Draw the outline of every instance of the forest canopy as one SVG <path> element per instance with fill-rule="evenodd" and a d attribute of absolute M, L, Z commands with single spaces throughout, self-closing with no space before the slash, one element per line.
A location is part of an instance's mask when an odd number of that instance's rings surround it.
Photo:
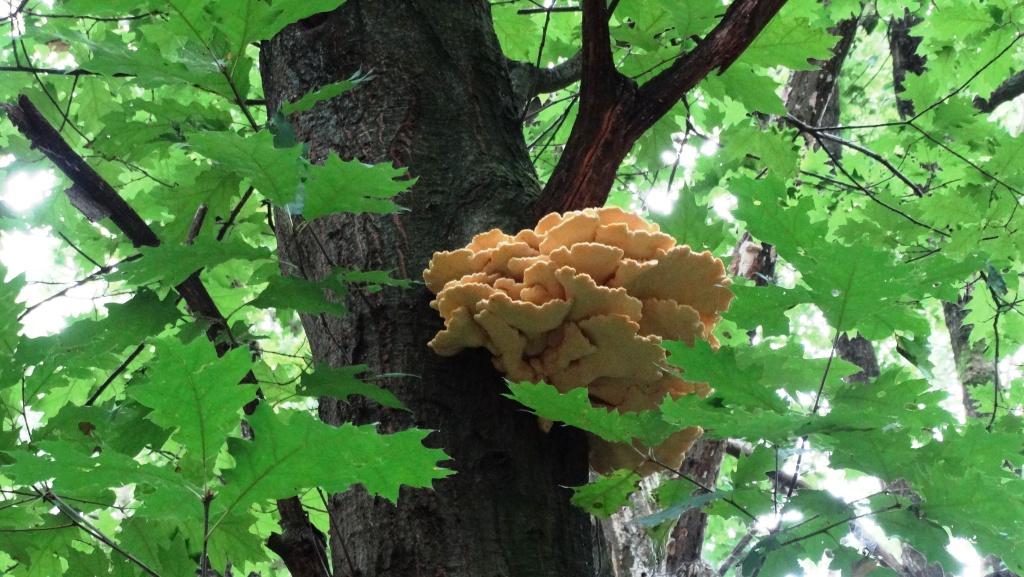
<path fill-rule="evenodd" d="M 436 375 L 499 383 L 484 392 L 546 444 L 569 428 L 637 450 L 640 465 L 549 488 L 602 525 L 612 561 L 611 575 L 677 575 L 684 563 L 701 563 L 697 576 L 866 575 L 1004 577 L 1024 571 L 1024 346 L 1022 201 L 1024 178 L 1024 5 L 1011 0 L 968 1 L 586 0 L 460 2 L 452 11 L 485 15 L 484 41 L 500 47 L 500 65 L 471 80 L 444 34 L 418 69 L 368 58 L 333 78 L 302 77 L 315 88 L 300 92 L 279 87 L 309 70 L 279 64 L 289 42 L 333 43 L 318 31 L 373 2 L 345 0 L 7 0 L 0 17 L 0 174 L 0 575 L 399 575 L 359 568 L 373 560 L 345 544 L 374 520 L 338 518 L 341 499 L 357 495 L 390 512 L 468 473 L 431 411 L 466 392 Z M 457 249 L 502 221 L 529 228 L 545 213 L 601 206 L 641 215 L 676 241 L 725 261 L 735 297 L 707 339 L 665 340 L 663 371 L 706 386 L 711 394 L 671 396 L 640 411 L 611 411 L 581 387 L 564 392 L 545 382 L 501 381 L 486 352 L 442 359 L 417 340 L 421 362 L 403 363 L 403 325 L 376 326 L 371 312 L 385 306 L 416 316 L 407 329 L 431 334 L 441 329 L 422 275 L 431 252 Z M 459 147 L 470 141 L 488 152 L 514 150 L 506 166 L 454 177 L 495 217 L 466 216 L 463 229 L 423 236 L 422 220 L 444 193 L 426 164 L 463 168 Z M 412 84 L 444 81 L 469 86 L 465 115 L 433 115 L 447 95 L 416 95 L 408 109 L 378 103 L 406 75 Z M 680 468 L 641 451 L 695 425 L 705 434 Z M 402 138 L 448 123 L 452 142 L 428 154 Z M 514 128 L 506 140 L 462 128 L 492 121 Z M 325 118 L 342 119 L 352 131 L 324 140 Z M 373 130 L 394 124 L 397 136 L 379 151 Z M 408 221 L 408 254 L 387 243 Z M 408 2 L 438 19 L 445 3 Z M 486 201 L 494 182 L 518 193 Z M 419 16 L 395 12 L 396 30 Z M 378 340 L 348 342 L 360 330 Z"/>

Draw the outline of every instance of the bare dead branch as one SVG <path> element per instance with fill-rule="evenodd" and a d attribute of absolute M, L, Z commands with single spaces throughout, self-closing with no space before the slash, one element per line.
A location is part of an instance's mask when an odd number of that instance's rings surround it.
<path fill-rule="evenodd" d="M 103 207 L 109 217 L 118 228 L 122 230 L 135 246 L 157 246 L 160 241 L 154 232 L 130 206 L 123 200 L 115 189 L 108 183 L 72 149 L 27 97 L 22 94 L 16 104 L 7 103 L 0 106 L 19 130 L 29 139 L 33 146 L 47 156 L 78 188 L 89 196 L 95 205 Z"/>

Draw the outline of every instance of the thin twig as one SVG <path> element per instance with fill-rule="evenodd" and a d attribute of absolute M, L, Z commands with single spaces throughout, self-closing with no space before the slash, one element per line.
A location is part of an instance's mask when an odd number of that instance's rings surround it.
<path fill-rule="evenodd" d="M 105 267 L 83 251 L 69 238 L 62 232 L 58 230 L 57 235 L 63 240 L 77 253 L 96 267 L 101 269 Z"/>
<path fill-rule="evenodd" d="M 54 493 L 48 491 L 41 495 L 43 499 L 54 504 L 60 512 L 66 516 L 72 523 L 84 531 L 124 557 L 137 566 L 143 571 L 152 577 L 161 577 L 158 573 L 142 561 L 122 547 L 89 522 L 81 513 L 66 503 Z"/>
<path fill-rule="evenodd" d="M 911 122 L 919 118 L 955 96 L 965 89 L 975 79 L 983 72 L 1011 50 L 1021 38 L 1024 38 L 1024 33 L 1018 33 L 1005 47 L 971 75 L 966 81 L 945 96 L 914 115 L 909 121 Z"/>
<path fill-rule="evenodd" d="M 645 458 L 644 459 L 655 464 L 664 469 L 691 483 L 702 490 L 707 493 L 714 493 L 713 489 L 679 470 L 661 461 L 649 452 L 645 453 L 635 447 L 631 447 Z M 722 495 L 722 500 L 733 507 L 753 521 L 758 521 L 757 517 L 744 507 L 728 496 Z"/>
<path fill-rule="evenodd" d="M 228 219 L 223 223 L 216 237 L 217 242 L 223 240 L 230 228 L 234 223 L 242 209 L 254 192 L 254 186 L 249 186 L 239 201 L 234 207 L 229 215 Z"/>
<path fill-rule="evenodd" d="M 809 415 L 813 416 L 816 415 L 820 405 L 829 372 L 834 359 L 838 343 L 838 339 L 842 333 L 837 327 L 833 340 L 829 356 L 818 387 L 813 405 Z M 802 460 L 806 447 L 808 436 L 804 435 L 800 440 L 796 462 L 792 479 L 788 486 L 786 494 L 786 502 L 790 501 L 799 482 Z"/>
<path fill-rule="evenodd" d="M 993 332 L 994 348 L 993 371 L 993 382 L 994 386 L 993 397 L 993 405 L 992 412 L 986 430 L 991 431 L 994 425 L 996 419 L 999 406 L 999 400 L 1001 393 L 1000 371 L 999 367 L 1000 359 L 1000 343 L 999 322 L 1003 309 L 1003 303 L 994 290 L 990 288 L 990 294 L 994 302 L 996 309 L 992 324 Z"/>
<path fill-rule="evenodd" d="M 856 143 L 817 129 L 803 122 L 791 115 L 787 114 L 784 118 L 788 122 L 802 131 L 831 141 L 859 152 L 881 164 L 886 168 L 897 178 L 909 186 L 914 194 L 919 197 L 924 197 L 924 190 L 905 175 L 887 159 L 871 150 Z"/>
<path fill-rule="evenodd" d="M 722 577 L 735 565 L 744 558 L 746 549 L 754 537 L 756 530 L 753 525 L 740 539 L 733 548 L 725 559 L 720 565 L 717 571 L 718 576 Z"/>
<path fill-rule="evenodd" d="M 208 550 L 210 531 L 210 505 L 214 497 L 214 493 L 207 488 L 202 500 L 203 508 L 203 540 L 202 551 L 200 561 L 200 568 L 199 577 L 207 577 L 209 570 L 209 563 Z"/>
<path fill-rule="evenodd" d="M 96 401 L 115 379 L 126 370 L 130 363 L 145 349 L 145 342 L 139 344 L 111 374 L 107 378 L 100 386 L 89 398 L 85 403 L 85 406 L 92 406 Z"/>
<path fill-rule="evenodd" d="M 25 10 L 23 14 L 39 18 L 56 19 L 69 19 L 88 20 L 96 22 L 116 22 L 136 20 L 161 16 L 165 16 L 166 13 L 154 11 L 136 15 L 106 16 L 108 17 L 84 15 L 64 14 L 42 13 L 29 10 Z"/>
<path fill-rule="evenodd" d="M 350 577 L 355 577 L 359 574 L 346 546 L 345 541 L 339 533 L 337 528 L 338 523 L 334 516 L 334 510 L 329 506 L 325 495 L 319 485 L 316 490 L 325 509 L 329 518 L 329 531 L 333 533 L 336 540 L 339 544 L 341 548 L 350 572 Z"/>
<path fill-rule="evenodd" d="M 18 315 L 17 320 L 21 320 L 36 309 L 49 302 L 65 295 L 70 291 L 96 279 L 112 271 L 120 264 L 141 258 L 142 254 L 134 254 L 111 265 L 101 266 L 95 271 L 86 277 L 72 284 L 34 304 L 27 307 Z"/>
<path fill-rule="evenodd" d="M 831 160 L 834 166 L 862 192 L 874 202 L 892 212 L 899 215 L 910 222 L 920 227 L 927 229 L 944 237 L 950 237 L 948 233 L 925 223 L 919 220 L 905 212 L 895 207 L 890 205 L 881 199 L 872 191 L 859 182 L 845 167 L 835 154 L 826 147 L 821 137 L 815 132 L 811 132 L 812 137 L 815 139 Z"/>
<path fill-rule="evenodd" d="M 883 509 L 861 513 L 830 524 L 816 531 L 779 543 L 779 548 L 794 544 L 827 532 L 841 525 L 863 518 L 895 510 L 901 509 L 903 505 L 896 503 Z"/>

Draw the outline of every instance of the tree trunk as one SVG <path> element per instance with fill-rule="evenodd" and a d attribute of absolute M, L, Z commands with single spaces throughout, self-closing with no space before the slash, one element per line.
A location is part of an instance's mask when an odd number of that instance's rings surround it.
<path fill-rule="evenodd" d="M 903 91 L 907 72 L 917 75 L 923 74 L 925 67 L 925 58 L 917 53 L 917 49 L 921 41 L 921 37 L 911 35 L 911 28 L 921 22 L 921 18 L 905 10 L 903 18 L 892 18 L 889 23 L 889 37 L 894 89 L 897 96 L 897 109 L 902 120 L 914 115 L 914 106 L 912 101 L 900 98 L 899 94 Z"/>
<path fill-rule="evenodd" d="M 494 34 L 488 4 L 480 1 L 349 0 L 341 9 L 292 25 L 262 47 L 261 67 L 269 111 L 327 83 L 343 80 L 359 70 L 373 74 L 370 81 L 291 119 L 313 162 L 321 162 L 331 153 L 368 162 L 394 161 L 418 180 L 399 202 L 410 210 L 396 215 L 333 216 L 305 223 L 278 212 L 277 231 L 281 264 L 286 273 L 320 279 L 336 267 L 394 270 L 395 275 L 418 280 L 433 251 L 457 248 L 477 233 L 496 227 L 513 232 L 533 222 L 530 208 L 540 189 L 525 148 L 505 61 Z M 543 434 L 535 418 L 502 396 L 504 385 L 484 350 L 468 352 L 454 358 L 438 358 L 425 345 L 442 324 L 428 304 L 431 295 L 421 288 L 351 295 L 347 318 L 305 314 L 302 319 L 316 362 L 336 366 L 365 363 L 375 372 L 417 375 L 387 379 L 387 385 L 411 408 L 411 414 L 379 409 L 370 403 L 321 400 L 321 417 L 328 422 L 379 422 L 383 432 L 417 426 L 435 430 L 426 443 L 448 450 L 456 474 L 435 484 L 436 491 L 403 490 L 398 507 L 358 490 L 331 497 L 331 548 L 335 575 L 453 577 L 588 576 L 600 573 L 595 564 L 598 535 L 590 518 L 570 505 L 568 486 L 586 483 L 588 467 L 585 437 L 565 427 Z"/>

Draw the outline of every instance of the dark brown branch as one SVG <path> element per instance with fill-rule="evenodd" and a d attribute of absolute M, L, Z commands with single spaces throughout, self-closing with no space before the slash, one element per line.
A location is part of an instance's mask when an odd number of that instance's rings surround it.
<path fill-rule="evenodd" d="M 0 104 L 16 126 L 34 146 L 46 155 L 75 185 L 71 190 L 94 209 L 108 216 L 136 246 L 156 246 L 161 243 L 156 234 L 128 204 L 121 198 L 115 189 L 92 169 L 79 154 L 74 151 L 26 96 L 21 95 L 16 104 Z M 230 337 L 226 320 L 200 279 L 199 270 L 175 287 L 195 317 L 209 321 L 211 325 L 207 330 L 207 336 L 215 345 L 219 356 L 238 345 Z M 280 507 L 292 508 L 301 506 L 297 497 L 277 501 Z M 241 382 L 256 383 L 255 375 L 250 371 Z M 254 400 L 245 409 L 250 414 L 258 400 Z M 323 547 L 311 542 L 312 547 L 320 549 L 323 556 Z M 303 537 L 306 532 L 300 532 L 298 539 Z M 310 530 L 315 531 L 310 524 Z"/>
<path fill-rule="evenodd" d="M 921 22 L 920 18 L 905 9 L 903 17 L 890 19 L 888 32 L 892 62 L 893 84 L 897 99 L 897 109 L 902 120 L 914 115 L 914 106 L 912 102 L 898 96 L 905 90 L 904 83 L 908 72 L 918 76 L 924 73 L 925 67 L 925 58 L 916 51 L 922 39 L 920 36 L 911 36 L 910 31 L 912 27 Z"/>
<path fill-rule="evenodd" d="M 582 70 L 582 53 L 578 52 L 567 60 L 551 68 L 539 68 L 537 75 L 537 82 L 535 89 L 538 94 L 549 93 L 566 88 L 576 82 L 580 77 Z"/>
<path fill-rule="evenodd" d="M 135 20 L 165 16 L 166 12 L 154 11 L 133 15 L 107 16 L 99 16 L 68 14 L 62 14 L 44 13 L 28 10 L 24 10 L 25 15 L 39 18 L 56 19 L 70 19 L 87 20 L 95 22 L 118 22 Z"/>
<path fill-rule="evenodd" d="M 66 294 L 71 290 L 93 281 L 115 269 L 118 265 L 135 260 L 141 257 L 141 254 L 134 254 L 111 265 L 99 266 L 97 270 L 80 280 L 74 282 L 57 292 L 27 307 L 18 315 L 17 320 L 21 320 L 29 314 L 41 306 Z"/>
<path fill-rule="evenodd" d="M 74 508 L 68 505 L 54 493 L 48 491 L 40 496 L 45 500 L 55 505 L 58 510 L 72 523 L 80 529 L 118 553 L 151 577 L 160 577 L 160 575 L 137 557 L 127 551 L 92 524 L 79 512 Z"/>
<path fill-rule="evenodd" d="M 739 0 L 731 4 L 720 22 L 693 50 L 681 57 L 641 88 L 639 98 L 645 107 L 638 112 L 640 122 L 637 128 L 641 134 L 656 122 L 688 91 L 714 70 L 725 71 L 745 50 L 785 3 L 785 0 Z"/>
<path fill-rule="evenodd" d="M 0 67 L 0 72 L 17 72 L 37 74 L 50 74 L 66 76 L 98 76 L 102 74 L 83 69 L 68 69 L 46 68 L 16 65 L 5 65 Z M 124 73 L 116 73 L 109 76 L 118 77 L 131 77 L 135 75 Z"/>
<path fill-rule="evenodd" d="M 604 88 L 613 88 L 622 79 L 615 67 L 612 56 L 610 31 L 608 23 L 609 15 L 606 0 L 583 0 L 582 4 L 583 14 L 582 18 L 583 38 L 583 46 L 581 50 L 581 81 L 584 85 L 583 92 Z"/>
<path fill-rule="evenodd" d="M 979 97 L 975 98 L 974 103 L 977 108 L 983 112 L 992 112 L 996 108 L 1002 104 L 1012 100 L 1024 93 L 1024 71 L 1015 74 L 1006 80 L 992 92 L 988 99 L 983 99 Z"/>
<path fill-rule="evenodd" d="M 49 158 L 73 184 L 66 192 L 74 205 L 91 219 L 99 216 L 108 217 L 135 246 L 158 246 L 160 241 L 153 229 L 120 197 L 119 193 L 90 166 L 79 154 L 74 151 L 28 98 L 22 94 L 16 104 L 0 104 L 16 127 L 26 136 L 33 146 Z M 176 288 L 195 316 L 210 320 L 212 324 L 206 333 L 215 342 L 220 341 L 220 335 L 226 328 L 226 321 L 200 280 L 197 272 L 184 281 Z M 218 343 L 218 349 L 221 354 L 227 350 L 222 343 Z"/>
<path fill-rule="evenodd" d="M 724 70 L 739 57 L 782 6 L 786 0 L 736 0 L 728 9 L 720 22 L 693 50 L 681 56 L 671 65 L 641 87 L 618 72 L 612 59 L 607 7 L 604 0 L 583 0 L 583 43 L 579 113 L 566 147 L 536 206 L 537 215 L 553 211 L 563 211 L 602 205 L 610 192 L 619 166 L 639 137 L 663 116 L 690 90 L 715 69 Z"/>
<path fill-rule="evenodd" d="M 116 226 L 125 233 L 135 246 L 156 246 L 160 242 L 155 233 L 106 181 L 73 150 L 26 96 L 21 95 L 16 104 L 0 104 L 14 125 L 31 141 L 33 147 L 44 153 L 82 193 L 88 195 L 94 206 L 100 207 Z"/>
<path fill-rule="evenodd" d="M 516 72 L 516 74 L 527 74 L 531 89 L 527 92 L 528 97 L 554 92 L 568 87 L 580 79 L 582 68 L 582 52 L 578 52 L 570 58 L 550 68 L 517 61 L 510 61 L 509 66 L 513 68 L 525 68 L 522 72 Z"/>
<path fill-rule="evenodd" d="M 193 244 L 201 230 L 208 210 L 207 204 L 201 203 L 198 207 L 187 233 L 185 243 L 189 245 Z"/>
<path fill-rule="evenodd" d="M 277 501 L 282 533 L 272 533 L 267 542 L 267 546 L 283 560 L 291 575 L 298 577 L 331 577 L 331 572 L 328 566 L 325 550 L 326 543 L 325 536 L 310 521 L 298 498 Z"/>
<path fill-rule="evenodd" d="M 221 226 L 216 238 L 219 241 L 223 240 L 230 228 L 234 223 L 242 209 L 254 192 L 254 188 L 250 185 L 232 210 L 228 218 Z"/>

